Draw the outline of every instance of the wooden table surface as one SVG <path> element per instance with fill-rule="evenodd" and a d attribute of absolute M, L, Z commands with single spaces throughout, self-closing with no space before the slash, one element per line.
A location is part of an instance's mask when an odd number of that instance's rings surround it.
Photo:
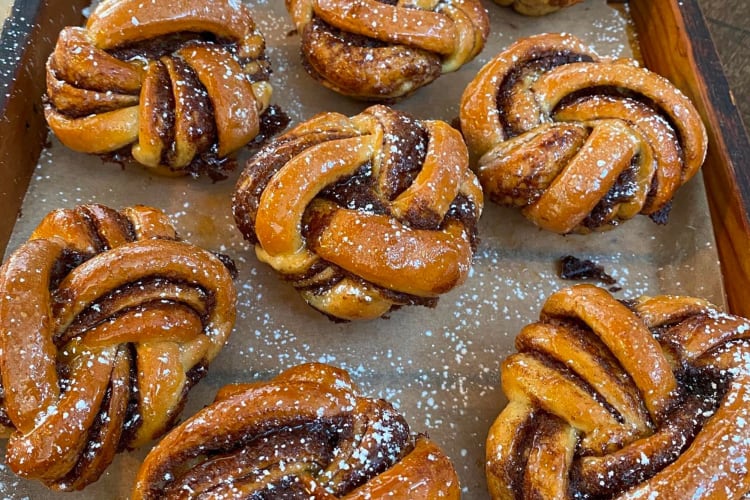
<path fill-rule="evenodd" d="M 750 127 L 750 2 L 746 0 L 698 0 L 715 44 L 737 105 L 740 110 L 746 128 Z"/>

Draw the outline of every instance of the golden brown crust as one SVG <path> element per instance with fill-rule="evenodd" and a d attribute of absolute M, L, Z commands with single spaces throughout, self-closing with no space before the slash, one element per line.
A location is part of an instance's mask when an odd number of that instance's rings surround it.
<path fill-rule="evenodd" d="M 230 273 L 216 256 L 196 247 L 176 240 L 174 230 L 163 213 L 150 207 L 136 206 L 118 212 L 101 205 L 84 205 L 71 209 L 55 210 L 45 217 L 27 242 L 12 254 L 0 269 L 0 322 L 1 340 L 0 371 L 5 397 L 2 405 L 14 428 L 7 447 L 6 464 L 20 476 L 42 480 L 49 487 L 62 490 L 80 489 L 101 476 L 118 449 L 139 446 L 163 433 L 176 419 L 190 387 L 199 380 L 226 340 L 233 326 L 235 295 Z"/>
<path fill-rule="evenodd" d="M 135 106 L 123 108 L 102 113 L 94 114 L 79 118 L 70 118 L 48 106 L 45 106 L 45 116 L 48 124 L 60 141 L 70 148 L 79 151 L 90 153 L 105 153 L 118 150 L 134 142 L 138 137 L 139 120 L 138 119 L 139 107 Z"/>
<path fill-rule="evenodd" d="M 116 0 L 105 0 L 100 2 L 87 21 L 86 29 L 93 44 L 97 47 L 104 50 L 139 41 L 147 40 L 171 33 L 184 32 L 210 32 L 221 38 L 233 39 L 241 44 L 255 33 L 255 25 L 247 7 L 242 2 L 234 2 L 198 0 L 172 0 L 168 3 L 158 2 L 136 2 Z"/>
<path fill-rule="evenodd" d="M 138 471 L 133 499 L 172 498 L 186 492 L 220 498 L 224 495 L 250 497 L 255 492 L 273 489 L 279 496 L 358 499 L 386 497 L 424 499 L 440 498 L 457 499 L 460 495 L 458 477 L 449 459 L 437 445 L 424 436 L 411 437 L 407 424 L 386 401 L 361 397 L 346 371 L 322 364 L 310 363 L 287 370 L 267 383 L 234 384 L 220 390 L 215 402 L 173 430 L 149 454 Z"/>
<path fill-rule="evenodd" d="M 538 497 L 551 498 L 575 497 L 642 498 L 649 495 L 670 498 L 738 498 L 750 488 L 750 475 L 745 467 L 726 466 L 744 461 L 750 448 L 750 435 L 744 423 L 750 414 L 746 401 L 750 380 L 747 363 L 750 352 L 750 321 L 722 313 L 701 299 L 669 296 L 643 297 L 624 306 L 604 290 L 590 285 L 579 285 L 554 293 L 543 307 L 540 321 L 523 328 L 516 341 L 518 351 L 502 364 L 502 383 L 509 402 L 492 426 L 487 437 L 486 468 L 489 490 L 494 498 Z"/>
<path fill-rule="evenodd" d="M 489 20 L 480 2 L 476 0 L 457 0 L 445 3 L 434 0 L 399 1 L 394 5 L 376 0 L 286 0 L 287 8 L 301 37 L 302 54 L 308 73 L 330 89 L 345 95 L 366 100 L 388 100 L 404 96 L 431 82 L 443 73 L 456 70 L 474 58 L 482 49 L 489 33 Z"/>
<path fill-rule="evenodd" d="M 508 7 L 512 6 L 514 10 L 524 15 L 531 16 L 543 16 L 557 11 L 563 8 L 582 2 L 584 0 L 493 0 L 499 5 Z"/>
<path fill-rule="evenodd" d="M 69 27 L 61 32 L 56 46 L 47 63 L 47 104 L 44 112 L 51 128 L 64 144 L 77 151 L 100 154 L 112 152 L 131 145 L 133 157 L 139 162 L 165 175 L 206 173 L 220 179 L 229 167 L 228 156 L 254 138 L 259 132 L 258 116 L 269 106 L 271 88 L 267 82 L 268 66 L 264 53 L 264 41 L 244 4 L 227 0 L 217 2 L 181 0 L 170 2 L 102 1 L 93 12 L 85 28 Z"/>
<path fill-rule="evenodd" d="M 473 252 L 475 226 L 482 209 L 482 193 L 474 174 L 468 169 L 468 154 L 459 133 L 441 121 L 418 121 L 405 114 L 378 104 L 351 118 L 335 113 L 323 113 L 284 134 L 249 161 L 238 182 L 233 201 L 235 218 L 243 235 L 256 245 L 257 256 L 293 282 L 312 306 L 339 319 L 361 319 L 381 316 L 395 306 L 428 301 L 462 283 L 467 276 Z"/>
<path fill-rule="evenodd" d="M 606 61 L 600 59 L 575 37 L 564 34 L 543 34 L 519 40 L 488 63 L 467 87 L 462 97 L 460 113 L 461 127 L 474 160 L 479 178 L 490 198 L 501 204 L 521 207 L 525 216 L 540 227 L 560 233 L 579 232 L 608 229 L 641 213 L 651 216 L 656 221 L 665 222 L 674 193 L 698 171 L 705 157 L 707 145 L 706 131 L 697 112 L 688 99 L 667 80 L 627 60 Z"/>

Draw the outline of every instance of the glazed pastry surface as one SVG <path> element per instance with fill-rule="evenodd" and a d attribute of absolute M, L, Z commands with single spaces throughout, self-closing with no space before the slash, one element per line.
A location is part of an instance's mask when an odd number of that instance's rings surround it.
<path fill-rule="evenodd" d="M 235 319 L 235 293 L 230 272 L 219 258 L 195 246 L 177 240 L 173 227 L 161 211 L 145 206 L 132 206 L 119 212 L 102 205 L 82 205 L 75 208 L 55 210 L 45 217 L 26 243 L 10 255 L 0 270 L 0 370 L 3 397 L 0 406 L 0 422 L 9 436 L 5 463 L 18 475 L 41 481 L 55 490 L 77 490 L 98 479 L 121 449 L 138 447 L 159 436 L 175 423 L 190 388 L 203 376 L 228 337 Z"/>
<path fill-rule="evenodd" d="M 559 233 L 584 232 L 609 229 L 641 213 L 660 223 L 666 222 L 673 197 L 678 188 L 695 175 L 704 160 L 707 148 L 707 135 L 700 117 L 688 98 L 668 81 L 626 59 L 602 60 L 580 40 L 568 34 L 542 34 L 517 41 L 487 64 L 463 92 L 460 113 L 461 128 L 476 163 L 476 171 L 488 196 L 500 204 L 519 207 L 527 218 L 542 228 Z"/>
<path fill-rule="evenodd" d="M 512 6 L 515 11 L 528 16 L 543 16 L 557 11 L 563 8 L 582 2 L 584 0 L 494 0 L 497 4 L 507 7 Z"/>
<path fill-rule="evenodd" d="M 444 73 L 454 71 L 473 59 L 483 48 L 489 34 L 489 20 L 482 4 L 477 0 L 455 0 L 448 2 L 440 0 L 286 0 L 287 8 L 301 38 L 301 53 L 305 68 L 311 76 L 338 93 L 360 99 L 384 101 L 405 96 L 428 84 Z"/>
<path fill-rule="evenodd" d="M 233 207 L 236 223 L 246 239 L 255 245 L 257 257 L 272 267 L 295 286 L 310 305 L 332 317 L 345 320 L 376 318 L 399 306 L 411 304 L 434 305 L 439 295 L 465 282 L 476 244 L 475 235 L 483 200 L 478 180 L 468 167 L 468 153 L 459 133 L 442 121 L 419 121 L 407 114 L 378 104 L 351 118 L 337 113 L 322 113 L 282 135 L 248 161 L 234 192 Z"/>
<path fill-rule="evenodd" d="M 589 285 L 578 285 L 552 294 L 543 307 L 540 320 L 525 327 L 516 339 L 517 352 L 502 362 L 502 388 L 510 401 L 489 430 L 486 446 L 486 472 L 490 492 L 495 499 L 536 498 L 694 498 L 739 498 L 750 489 L 750 475 L 744 465 L 750 449 L 750 432 L 746 423 L 750 413 L 747 401 L 750 394 L 750 320 L 720 312 L 714 306 L 698 298 L 674 296 L 642 297 L 627 304 L 616 300 L 605 290 Z"/>
<path fill-rule="evenodd" d="M 50 127 L 63 144 L 77 151 L 100 154 L 125 152 L 142 164 L 162 174 L 172 175 L 205 173 L 215 178 L 224 178 L 234 165 L 229 156 L 259 134 L 260 116 L 269 106 L 272 90 L 268 81 L 270 66 L 265 57 L 265 41 L 254 23 L 249 10 L 243 3 L 226 0 L 180 0 L 176 2 L 143 2 L 136 0 L 103 0 L 94 10 L 85 27 L 67 27 L 60 33 L 56 46 L 47 63 L 47 102 L 44 113 Z"/>
<path fill-rule="evenodd" d="M 449 459 L 438 446 L 423 435 L 412 437 L 407 423 L 387 401 L 362 397 L 346 372 L 328 365 L 311 363 L 286 370 L 269 382 L 229 385 L 220 390 L 215 402 L 170 432 L 147 456 L 138 474 L 133 499 L 168 498 L 240 498 L 331 499 L 408 498 L 412 499 L 459 498 L 460 488 L 457 475 Z"/>

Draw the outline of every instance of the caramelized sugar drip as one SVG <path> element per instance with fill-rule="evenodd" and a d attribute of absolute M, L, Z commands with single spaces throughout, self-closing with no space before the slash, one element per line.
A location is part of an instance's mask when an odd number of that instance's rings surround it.
<path fill-rule="evenodd" d="M 405 421 L 387 401 L 362 397 L 345 371 L 327 365 L 312 363 L 286 370 L 268 383 L 232 384 L 221 389 L 214 402 L 170 432 L 147 456 L 138 474 L 133 499 L 182 498 L 277 498 L 298 499 L 321 498 L 459 498 L 460 490 L 457 475 L 450 461 L 438 446 L 424 436 L 412 436 Z"/>
<path fill-rule="evenodd" d="M 310 75 L 327 87 L 341 94 L 364 100 L 386 101 L 405 96 L 428 84 L 444 73 L 454 71 L 473 59 L 483 48 L 489 33 L 489 19 L 479 0 L 404 0 L 400 1 L 364 0 L 353 2 L 345 0 L 286 0 L 286 5 L 301 37 L 301 52 L 304 67 Z"/>
<path fill-rule="evenodd" d="M 706 131 L 693 104 L 668 81 L 628 60 L 602 60 L 574 36 L 563 34 L 543 34 L 519 40 L 488 63 L 463 92 L 460 113 L 461 128 L 475 162 L 478 176 L 486 192 L 492 200 L 503 205 L 519 207 L 527 218 L 542 228 L 560 233 L 606 230 L 641 213 L 661 223 L 665 222 L 674 193 L 698 171 L 705 157 L 707 145 Z"/>
<path fill-rule="evenodd" d="M 84 28 L 68 27 L 60 33 L 56 46 L 47 63 L 47 92 L 45 115 L 52 130 L 64 144 L 75 150 L 89 153 L 106 154 L 128 147 L 136 161 L 163 174 L 171 175 L 190 174 L 196 176 L 204 173 L 216 179 L 226 177 L 226 170 L 235 164 L 227 157 L 259 135 L 260 116 L 269 106 L 272 90 L 268 81 L 270 66 L 266 59 L 264 38 L 257 29 L 244 3 L 227 0 L 167 3 L 109 0 L 99 3 Z"/>
<path fill-rule="evenodd" d="M 228 268 L 210 252 L 177 240 L 174 229 L 163 212 L 146 206 L 129 207 L 119 212 L 102 205 L 84 205 L 71 209 L 60 209 L 47 214 L 28 241 L 10 256 L 0 270 L 0 331 L 2 335 L 0 366 L 3 422 L 10 434 L 6 457 L 7 466 L 23 477 L 37 479 L 56 490 L 79 490 L 100 477 L 118 450 L 143 445 L 169 429 L 176 420 L 190 388 L 205 374 L 208 365 L 227 340 L 235 318 L 235 291 Z"/>
<path fill-rule="evenodd" d="M 376 318 L 399 306 L 410 304 L 434 305 L 437 296 L 462 283 L 467 276 L 475 246 L 476 224 L 483 205 L 482 191 L 475 176 L 468 167 L 468 153 L 459 133 L 441 121 L 419 121 L 408 115 L 378 104 L 351 118 L 335 113 L 322 113 L 277 138 L 248 161 L 235 189 L 233 207 L 236 223 L 246 239 L 256 245 L 256 254 L 298 288 L 308 303 L 329 316 L 343 320 Z"/>
<path fill-rule="evenodd" d="M 539 321 L 525 327 L 516 339 L 517 352 L 502 362 L 502 385 L 509 402 L 490 429 L 487 439 L 486 470 L 489 488 L 494 498 L 691 498 L 739 498 L 750 489 L 750 475 L 745 464 L 750 448 L 750 430 L 746 424 L 750 411 L 750 320 L 719 312 L 714 306 L 696 298 L 673 296 L 642 297 L 626 305 L 614 299 L 608 292 L 592 285 L 579 285 L 554 293 L 543 306 Z"/>

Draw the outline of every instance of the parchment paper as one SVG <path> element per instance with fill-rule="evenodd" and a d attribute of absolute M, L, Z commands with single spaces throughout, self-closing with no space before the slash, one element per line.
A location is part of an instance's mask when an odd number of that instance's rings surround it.
<path fill-rule="evenodd" d="M 393 312 L 390 318 L 360 323 L 335 324 L 307 306 L 294 290 L 258 261 L 235 227 L 229 202 L 239 171 L 223 182 L 155 177 L 139 167 L 103 163 L 99 158 L 71 152 L 52 137 L 51 146 L 43 151 L 8 248 L 14 249 L 25 240 L 44 214 L 55 208 L 95 202 L 118 208 L 138 203 L 160 207 L 170 215 L 182 237 L 200 246 L 229 254 L 238 264 L 239 315 L 230 342 L 210 367 L 208 376 L 191 392 L 183 417 L 211 402 L 218 388 L 229 382 L 268 379 L 281 370 L 303 362 L 320 361 L 348 369 L 364 394 L 386 398 L 402 411 L 414 432 L 426 432 L 451 455 L 460 477 L 465 498 L 487 498 L 483 468 L 486 431 L 506 402 L 499 388 L 498 365 L 513 350 L 514 337 L 523 325 L 536 319 L 544 298 L 569 283 L 557 278 L 555 260 L 567 254 L 590 258 L 603 265 L 623 289 L 618 298 L 633 298 L 642 294 L 672 293 L 702 296 L 720 305 L 724 303 L 720 271 L 702 179 L 698 176 L 678 193 L 668 226 L 658 226 L 642 215 L 609 232 L 584 236 L 561 236 L 540 231 L 515 211 L 487 204 L 480 223 L 481 242 L 467 284 L 442 297 L 435 309 L 412 307 Z M 588 1 L 542 19 L 525 18 L 487 1 L 493 29 L 487 46 L 476 60 L 394 106 L 422 118 L 451 120 L 457 116 L 460 96 L 466 84 L 491 57 L 519 37 L 547 31 L 567 31 L 584 39 L 602 56 L 630 56 L 626 15 L 601 0 Z M 298 53 L 299 37 L 288 34 L 293 28 L 281 0 L 248 1 L 266 38 L 273 68 L 274 103 L 280 104 L 296 123 L 322 111 L 335 110 L 352 116 L 368 105 L 338 96 L 313 81 L 301 68 Z M 120 454 L 100 480 L 79 494 L 52 494 L 40 484 L 18 479 L 4 465 L 0 465 L 0 498 L 127 498 L 134 476 L 147 449 Z"/>

